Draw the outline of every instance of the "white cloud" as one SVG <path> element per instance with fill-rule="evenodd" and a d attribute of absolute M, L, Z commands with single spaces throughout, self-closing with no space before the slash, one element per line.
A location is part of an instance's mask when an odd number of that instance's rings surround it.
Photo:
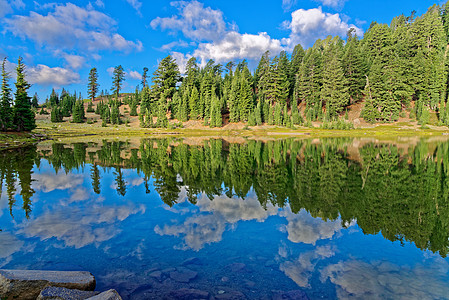
<path fill-rule="evenodd" d="M 5 0 L 0 0 L 0 18 L 3 17 L 8 14 L 13 13 L 14 9 L 13 8 L 17 9 L 21 9 L 25 8 L 25 5 L 23 1 L 21 0 L 9 0 L 11 1 Z"/>
<path fill-rule="evenodd" d="M 324 221 L 319 218 L 313 218 L 310 214 L 303 210 L 301 210 L 298 214 L 294 214 L 288 207 L 280 214 L 288 219 L 288 223 L 286 226 L 286 230 L 288 234 L 288 238 L 291 242 L 298 243 L 302 243 L 315 245 L 318 240 L 330 239 L 342 229 L 341 222 L 340 220 L 334 221 Z"/>
<path fill-rule="evenodd" d="M 161 228 L 158 224 L 154 229 L 157 234 L 162 235 L 177 236 L 182 236 L 184 240 L 184 244 L 183 244 L 177 248 L 185 250 L 191 249 L 197 251 L 198 251 L 208 244 L 221 241 L 223 233 L 226 229 L 226 224 L 223 219 L 212 214 L 207 215 L 201 215 L 188 218 L 183 224 L 177 225 L 166 225 Z"/>
<path fill-rule="evenodd" d="M 230 198 L 224 195 L 216 196 L 212 201 L 203 193 L 197 204 L 201 213 L 187 218 L 182 224 L 165 225 L 161 227 L 157 225 L 154 230 L 159 235 L 179 236 L 183 238 L 183 243 L 177 248 L 185 250 L 190 249 L 198 251 L 208 244 L 221 241 L 223 234 L 227 228 L 241 221 L 256 220 L 260 222 L 265 220 L 271 215 L 277 214 L 277 208 L 271 205 L 268 206 L 266 210 L 262 207 L 256 197 L 249 197 L 244 200 L 239 198 Z M 183 202 L 185 198 L 185 188 L 180 191 L 180 198 Z M 210 214 L 203 215 L 208 211 Z"/>
<path fill-rule="evenodd" d="M 58 208 L 55 210 L 49 211 L 36 218 L 23 223 L 19 232 L 27 237 L 38 237 L 42 240 L 53 238 L 63 241 L 66 246 L 71 247 L 80 248 L 93 243 L 100 243 L 110 239 L 120 232 L 119 223 L 132 215 L 145 212 L 144 206 L 135 207 L 131 204 L 117 207 L 108 207 L 92 204 L 88 210 L 83 209 L 76 207 L 70 207 Z"/>
<path fill-rule="evenodd" d="M 135 71 L 131 71 L 126 74 L 130 77 L 130 78 L 139 80 L 143 77 L 142 76 L 139 72 Z"/>
<path fill-rule="evenodd" d="M 306 47 L 311 45 L 315 40 L 324 38 L 329 35 L 345 37 L 347 32 L 351 28 L 355 28 L 358 35 L 360 36 L 363 34 L 363 30 L 352 24 L 349 24 L 342 20 L 339 14 L 332 14 L 323 12 L 322 7 L 307 10 L 299 9 L 292 13 L 292 20 L 284 22 L 283 26 L 291 31 L 290 37 L 282 40 L 291 47 L 293 47 L 299 43 Z"/>
<path fill-rule="evenodd" d="M 65 68 L 57 67 L 52 68 L 45 65 L 39 64 L 39 65 L 27 68 L 26 73 L 27 71 L 28 80 L 31 84 L 52 85 L 59 87 L 71 84 L 80 82 L 80 75 L 73 71 Z"/>
<path fill-rule="evenodd" d="M 141 12 L 142 2 L 138 0 L 126 0 L 137 12 L 141 17 Z"/>
<path fill-rule="evenodd" d="M 209 7 L 205 8 L 203 3 L 196 1 L 186 2 L 188 1 L 175 1 L 170 4 L 179 10 L 179 15 L 165 18 L 158 17 L 151 21 L 150 25 L 154 29 L 159 27 L 163 30 L 170 30 L 174 32 L 181 31 L 187 38 L 198 41 L 212 41 L 220 39 L 226 32 L 226 24 L 223 18 L 223 13 L 219 10 L 215 10 Z"/>
<path fill-rule="evenodd" d="M 78 69 L 82 67 L 84 64 L 86 59 L 82 56 L 69 54 L 64 53 L 63 56 L 69 66 L 74 69 Z"/>
<path fill-rule="evenodd" d="M 332 7 L 336 9 L 340 9 L 343 8 L 344 5 L 347 0 L 313 0 L 320 3 L 321 3 L 326 6 Z"/>
<path fill-rule="evenodd" d="M 299 286 L 305 288 L 310 288 L 310 278 L 311 278 L 316 266 L 321 260 L 335 256 L 335 251 L 328 245 L 326 246 L 318 247 L 311 251 L 301 253 L 297 259 L 290 261 L 288 260 L 281 263 L 279 269 L 282 271 L 290 278 Z M 279 253 L 286 252 L 280 249 Z"/>
<path fill-rule="evenodd" d="M 448 264 L 444 259 L 437 258 L 438 261 L 433 261 L 429 266 L 420 264 L 413 267 L 407 266 L 401 266 L 385 262 L 367 262 L 355 260 L 341 261 L 336 264 L 332 264 L 327 266 L 321 270 L 321 281 L 325 282 L 329 280 L 336 285 L 337 294 L 337 298 L 342 299 L 446 299 L 449 294 L 449 287 L 443 277 L 447 276 Z"/>
<path fill-rule="evenodd" d="M 11 255 L 20 250 L 23 246 L 24 242 L 18 239 L 13 235 L 9 233 L 5 232 L 0 232 L 0 259 L 4 259 L 9 260 Z"/>
<path fill-rule="evenodd" d="M 17 15 L 5 20 L 6 28 L 15 35 L 23 38 L 27 38 L 42 46 L 56 47 L 58 49 L 73 49 L 93 51 L 105 50 L 126 51 L 136 50 L 139 51 L 143 49 L 141 41 L 129 41 L 115 31 L 116 21 L 104 14 L 91 8 L 86 9 L 70 3 L 63 5 L 56 5 L 53 12 L 49 12 L 46 16 L 31 11 L 29 16 L 21 16 Z"/>
<path fill-rule="evenodd" d="M 162 51 L 166 51 L 170 50 L 174 48 L 182 48 L 187 47 L 190 45 L 186 42 L 181 40 L 179 41 L 174 41 L 164 45 L 159 49 Z"/>
<path fill-rule="evenodd" d="M 12 8 L 8 2 L 7 0 L 0 0 L 0 17 L 2 17 L 8 14 L 13 12 Z"/>
<path fill-rule="evenodd" d="M 80 188 L 75 189 L 70 197 L 70 198 L 69 202 L 73 202 L 84 201 L 88 200 L 91 196 L 89 192 L 86 188 L 82 187 L 78 187 Z"/>
<path fill-rule="evenodd" d="M 262 207 L 256 196 L 245 198 L 247 199 L 235 198 L 230 198 L 225 195 L 216 196 L 213 200 L 210 200 L 204 193 L 196 204 L 202 212 L 211 212 L 215 214 L 218 214 L 224 218 L 227 222 L 232 224 L 241 221 L 252 220 L 256 220 L 260 222 L 267 220 L 268 216 L 277 214 L 277 208 L 271 205 L 268 205 L 267 209 Z"/>
<path fill-rule="evenodd" d="M 252 34 L 241 34 L 234 31 L 229 31 L 221 40 L 211 43 L 203 43 L 194 51 L 193 56 L 200 58 L 203 64 L 211 58 L 217 62 L 221 63 L 237 59 L 260 59 L 260 58 L 264 52 L 269 51 L 273 54 L 277 54 L 284 49 L 279 40 L 271 38 L 266 32 L 262 32 L 256 35 Z"/>
<path fill-rule="evenodd" d="M 282 0 L 282 6 L 285 11 L 287 11 L 291 9 L 292 7 L 296 5 L 297 1 L 298 0 Z"/>
<path fill-rule="evenodd" d="M 101 0 L 96 0 L 95 3 L 96 6 L 102 8 L 106 7 L 105 6 L 103 1 Z"/>
<path fill-rule="evenodd" d="M 38 173 L 33 175 L 33 183 L 32 185 L 33 189 L 43 191 L 41 192 L 47 193 L 51 192 L 55 190 L 60 190 L 75 189 L 83 183 L 83 176 L 78 174 L 73 174 L 69 173 L 67 174 L 61 173 L 56 176 L 51 173 Z"/>
<path fill-rule="evenodd" d="M 185 54 L 178 52 L 172 52 L 171 54 L 172 56 L 175 60 L 178 65 L 179 69 L 181 74 L 184 74 L 186 71 L 186 67 L 188 60 L 193 56 L 190 54 Z"/>
<path fill-rule="evenodd" d="M 106 69 L 108 70 L 107 71 L 110 76 L 112 76 L 115 68 L 114 67 L 110 67 Z"/>

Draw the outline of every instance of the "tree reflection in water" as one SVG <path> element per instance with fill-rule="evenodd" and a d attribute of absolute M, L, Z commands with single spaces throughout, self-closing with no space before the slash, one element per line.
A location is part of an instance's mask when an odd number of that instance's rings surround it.
<path fill-rule="evenodd" d="M 186 198 L 193 204 L 198 203 L 198 194 L 205 194 L 211 201 L 217 196 L 238 197 L 244 199 L 252 189 L 262 207 L 284 207 L 288 204 L 295 215 L 303 209 L 313 216 L 326 220 L 340 220 L 343 227 L 356 221 L 365 234 L 381 234 L 388 240 L 414 243 L 421 249 L 428 249 L 446 258 L 449 248 L 449 143 L 445 141 L 431 143 L 423 139 L 412 147 L 388 143 L 361 142 L 358 148 L 352 139 L 325 139 L 318 141 L 289 139 L 265 142 L 250 140 L 245 143 L 232 143 L 219 139 L 209 139 L 198 145 L 188 145 L 181 139 L 142 139 L 139 147 L 133 147 L 122 141 L 104 141 L 100 144 L 90 143 L 65 144 L 55 143 L 49 148 L 38 149 L 34 146 L 0 153 L 0 172 L 1 184 L 5 186 L 11 215 L 14 207 L 20 199 L 26 218 L 30 216 L 34 191 L 32 187 L 33 165 L 39 166 L 41 158 L 47 160 L 56 172 L 82 169 L 89 163 L 93 192 L 101 194 L 101 168 L 106 170 L 113 169 L 116 190 L 119 195 L 125 196 L 129 188 L 123 174 L 124 170 L 132 169 L 141 176 L 145 186 L 146 193 L 150 193 L 150 184 L 169 207 L 178 202 L 181 191 L 185 191 Z M 20 196 L 16 201 L 17 183 L 20 188 Z"/>

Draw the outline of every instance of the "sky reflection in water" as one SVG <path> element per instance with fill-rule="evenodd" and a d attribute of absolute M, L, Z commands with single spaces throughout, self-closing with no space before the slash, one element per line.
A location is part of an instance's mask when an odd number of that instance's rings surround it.
<path fill-rule="evenodd" d="M 3 180 L 0 210 L 0 268 L 87 270 L 96 275 L 99 289 L 115 288 L 127 299 L 157 298 L 170 291 L 188 287 L 207 291 L 216 296 L 223 292 L 252 299 L 269 298 L 283 292 L 302 290 L 309 298 L 374 299 L 384 298 L 407 299 L 449 299 L 447 248 L 448 226 L 448 143 L 423 141 L 413 145 L 382 145 L 351 140 L 295 141 L 290 140 L 265 143 L 234 144 L 219 140 L 205 141 L 204 146 L 186 145 L 183 141 L 167 139 L 125 143 L 78 144 L 74 145 L 46 144 L 17 153 L 2 153 L 0 168 Z M 169 277 L 174 268 L 181 272 L 187 268 L 199 274 L 185 284 Z M 399 186 L 385 190 L 391 183 Z"/>

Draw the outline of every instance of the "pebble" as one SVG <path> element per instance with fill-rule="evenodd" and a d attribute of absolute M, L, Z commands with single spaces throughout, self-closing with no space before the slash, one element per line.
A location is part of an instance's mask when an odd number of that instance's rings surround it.
<path fill-rule="evenodd" d="M 196 278 L 198 273 L 189 269 L 185 268 L 181 269 L 177 269 L 179 270 L 177 271 L 170 272 L 170 278 L 178 282 L 184 283 L 188 283 L 189 282 L 193 279 Z"/>

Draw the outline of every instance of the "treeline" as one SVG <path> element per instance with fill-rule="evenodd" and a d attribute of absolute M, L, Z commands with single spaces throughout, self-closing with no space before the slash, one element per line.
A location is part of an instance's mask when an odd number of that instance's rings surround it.
<path fill-rule="evenodd" d="M 32 106 L 36 108 L 38 104 L 37 94 L 35 94 L 33 98 L 29 97 L 27 91 L 30 87 L 25 78 L 25 66 L 21 57 L 19 57 L 16 69 L 16 82 L 15 84 L 16 90 L 13 97 L 11 88 L 9 84 L 10 75 L 6 70 L 6 58 L 3 59 L 2 66 L 2 79 L 0 95 L 0 131 L 8 131 L 12 130 L 17 131 L 31 131 L 36 127 L 35 122 L 35 114 L 32 108 Z"/>
<path fill-rule="evenodd" d="M 103 120 L 103 126 L 122 123 L 119 107 L 124 103 L 129 105 L 129 116 L 139 116 L 141 127 L 164 127 L 182 125 L 168 120 L 176 119 L 180 122 L 199 120 L 212 127 L 220 127 L 225 122 L 245 122 L 251 126 L 265 124 L 292 127 L 297 125 L 312 126 L 312 121 L 321 121 L 323 127 L 345 129 L 353 127 L 347 123 L 350 106 L 358 102 L 365 101 L 360 117 L 369 122 L 395 122 L 401 117 L 407 117 L 424 125 L 429 123 L 432 113 L 436 114 L 439 124 L 449 126 L 448 87 L 449 64 L 448 53 L 449 19 L 449 3 L 441 6 L 433 5 L 423 16 L 417 16 L 414 12 L 409 16 L 402 15 L 393 19 L 390 25 L 373 22 L 361 40 L 353 28 L 349 30 L 345 41 L 340 37 L 328 37 L 323 40 L 317 40 L 313 46 L 305 50 L 298 44 L 290 56 L 285 51 L 272 58 L 269 52 L 264 53 L 254 73 L 249 70 L 246 59 L 238 63 L 230 62 L 223 66 L 211 60 L 202 68 L 194 57 L 187 62 L 185 74 L 181 75 L 178 65 L 172 55 L 161 60 L 148 85 L 147 67 L 143 72 L 141 89 L 137 88 L 135 93 L 128 95 L 123 103 L 119 98 L 122 84 L 125 79 L 125 74 L 121 65 L 115 67 L 112 82 L 112 96 L 102 90 L 102 100 L 109 99 L 96 110 Z M 89 98 L 93 101 L 97 96 L 99 89 L 97 68 L 92 68 L 89 75 L 88 90 Z M 113 113 L 119 117 L 112 118 Z"/>
<path fill-rule="evenodd" d="M 117 193 L 123 197 L 127 191 L 127 184 L 122 169 L 133 169 L 144 178 L 144 187 L 147 193 L 151 191 L 150 177 L 156 191 L 166 204 L 172 206 L 178 202 L 181 189 L 186 187 L 188 200 L 195 205 L 200 193 L 204 193 L 211 199 L 218 195 L 236 196 L 244 198 L 253 190 L 262 206 L 266 208 L 269 203 L 279 207 L 289 205 L 295 214 L 304 209 L 314 216 L 327 220 L 341 219 L 343 226 L 355 220 L 366 234 L 381 234 L 391 241 L 412 241 L 421 249 L 429 249 L 445 257 L 449 250 L 449 143 L 443 142 L 430 146 L 424 141 L 408 149 L 407 155 L 396 146 L 385 144 L 368 144 L 359 149 L 360 160 L 350 159 L 345 146 L 350 140 L 346 139 L 328 139 L 317 145 L 311 141 L 284 140 L 265 142 L 253 141 L 243 144 L 235 144 L 213 139 L 206 141 L 203 146 L 190 146 L 177 139 L 142 140 L 140 147 L 132 149 L 124 142 L 104 142 L 98 150 L 98 145 L 78 143 L 71 146 L 55 143 L 50 151 L 40 152 L 39 157 L 44 158 L 58 171 L 69 172 L 74 169 L 87 167 L 85 163 L 90 163 L 93 192 L 100 194 L 102 171 L 112 169 L 115 178 Z"/>
<path fill-rule="evenodd" d="M 185 75 L 181 76 L 175 60 L 170 56 L 162 60 L 153 75 L 151 87 L 146 84 L 146 67 L 142 81 L 143 89 L 130 101 L 134 111 L 140 105 L 140 120 L 143 127 L 167 127 L 166 117 L 181 121 L 200 120 L 211 127 L 220 126 L 225 118 L 231 122 L 245 121 L 250 125 L 270 124 L 287 126 L 310 125 L 312 121 L 322 121 L 330 127 L 329 122 L 341 122 L 350 105 L 363 100 L 365 104 L 360 117 L 369 122 L 393 122 L 404 116 L 415 120 L 424 125 L 429 123 L 431 112 L 435 112 L 441 125 L 449 125 L 448 90 L 448 50 L 449 20 L 448 3 L 442 6 L 434 5 L 423 16 L 416 16 L 414 12 L 409 16 L 402 15 L 393 19 L 390 25 L 373 22 L 361 40 L 352 29 L 348 31 L 345 43 L 340 37 L 329 37 L 324 40 L 317 40 L 313 47 L 306 50 L 297 44 L 290 58 L 285 51 L 272 59 L 268 52 L 263 55 L 255 72 L 251 73 L 245 60 L 239 63 L 230 62 L 224 66 L 210 61 L 202 68 L 193 57 L 187 63 Z"/>

